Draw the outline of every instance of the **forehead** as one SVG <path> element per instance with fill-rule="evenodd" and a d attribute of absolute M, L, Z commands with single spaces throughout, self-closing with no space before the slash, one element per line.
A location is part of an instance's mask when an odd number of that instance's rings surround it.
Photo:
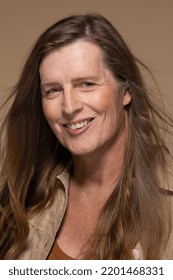
<path fill-rule="evenodd" d="M 78 40 L 78 41 L 63 47 L 59 49 L 56 49 L 47 55 L 43 60 L 40 66 L 40 72 L 41 78 L 52 75 L 55 71 L 57 76 L 57 74 L 69 74 L 69 73 L 78 75 L 82 72 L 84 74 L 94 74 L 94 72 L 99 72 L 105 68 L 102 57 L 102 53 L 100 47 L 92 43 L 82 40 Z"/>

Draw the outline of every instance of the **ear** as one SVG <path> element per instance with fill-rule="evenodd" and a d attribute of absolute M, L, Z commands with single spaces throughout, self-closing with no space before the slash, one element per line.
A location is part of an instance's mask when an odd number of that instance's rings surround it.
<path fill-rule="evenodd" d="M 126 90 L 124 93 L 123 98 L 123 104 L 124 106 L 128 105 L 131 101 L 131 95 L 129 91 L 130 90 Z"/>

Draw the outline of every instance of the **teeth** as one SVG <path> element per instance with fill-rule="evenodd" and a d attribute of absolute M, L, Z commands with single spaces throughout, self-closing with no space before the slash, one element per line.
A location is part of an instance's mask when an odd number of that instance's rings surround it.
<path fill-rule="evenodd" d="M 70 125 L 70 124 L 65 125 L 69 128 L 72 129 L 73 129 L 73 130 L 82 128 L 88 124 L 90 122 L 88 121 L 82 121 L 84 122 L 80 122 L 75 124 Z"/>

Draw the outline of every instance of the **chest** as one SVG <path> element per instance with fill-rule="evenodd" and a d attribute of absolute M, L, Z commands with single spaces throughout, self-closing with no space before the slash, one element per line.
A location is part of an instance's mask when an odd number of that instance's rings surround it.
<path fill-rule="evenodd" d="M 94 233 L 97 225 L 104 202 L 102 199 L 98 199 L 95 197 L 84 195 L 76 192 L 71 191 L 69 194 L 69 199 L 64 219 L 59 232 L 57 236 L 57 241 L 59 245 L 64 252 L 70 256 L 74 258 L 82 258 L 81 254 L 83 249 L 90 246 L 90 239 Z"/>

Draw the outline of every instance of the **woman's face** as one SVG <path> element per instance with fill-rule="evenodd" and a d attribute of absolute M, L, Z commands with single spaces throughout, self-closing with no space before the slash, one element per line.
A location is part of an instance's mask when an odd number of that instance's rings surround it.
<path fill-rule="evenodd" d="M 47 55 L 43 60 L 40 66 L 40 73 L 42 97 L 42 104 L 45 117 L 50 126 L 60 143 L 65 147 L 74 155 L 82 156 L 83 155 L 88 155 L 95 152 L 102 152 L 116 143 L 123 133 L 125 126 L 125 116 L 126 112 L 124 106 L 130 102 L 131 98 L 129 92 L 120 92 L 118 83 L 117 83 L 109 70 L 103 64 L 101 49 L 97 45 L 81 40 L 79 40 L 71 44 L 56 50 Z"/>

